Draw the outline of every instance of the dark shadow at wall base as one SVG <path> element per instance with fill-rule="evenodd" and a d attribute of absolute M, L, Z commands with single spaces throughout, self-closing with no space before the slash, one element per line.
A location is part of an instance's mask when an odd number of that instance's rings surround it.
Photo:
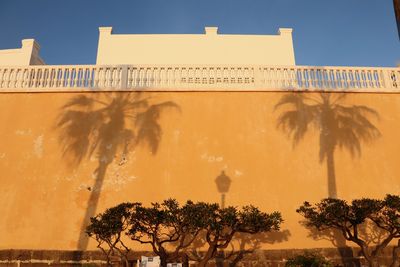
<path fill-rule="evenodd" d="M 0 250 L 0 267 L 70 267 L 74 266 L 85 267 L 89 267 L 106 266 L 106 262 L 103 254 L 99 251 L 67 251 L 45 250 Z M 287 259 L 303 253 L 307 251 L 321 254 L 335 264 L 335 266 L 343 266 L 350 267 L 367 265 L 365 260 L 359 256 L 359 250 L 355 248 L 346 247 L 341 249 L 331 248 L 326 248 L 307 250 L 296 249 L 274 250 L 258 250 L 251 254 L 247 254 L 236 266 L 241 267 L 266 266 L 271 267 L 284 267 Z M 135 251 L 129 255 L 130 267 L 136 266 L 136 261 L 142 256 L 148 256 L 153 255 L 147 251 Z M 382 266 L 390 266 L 393 247 L 387 247 L 379 261 Z M 223 262 L 213 262 L 209 264 L 210 267 L 223 266 L 231 266 L 227 260 Z M 113 262 L 112 266 L 119 267 L 124 266 L 118 262 Z M 190 264 L 190 266 L 195 266 L 195 264 Z"/>
<path fill-rule="evenodd" d="M 341 247 L 343 248 L 338 248 L 338 251 L 340 255 L 342 261 L 341 264 L 345 267 L 361 267 L 360 260 L 354 256 L 354 253 L 351 247 Z"/>

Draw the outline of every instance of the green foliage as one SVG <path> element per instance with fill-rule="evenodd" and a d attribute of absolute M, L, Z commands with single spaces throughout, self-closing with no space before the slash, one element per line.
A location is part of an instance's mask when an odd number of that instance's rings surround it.
<path fill-rule="evenodd" d="M 190 256 L 194 260 L 199 261 L 199 266 L 207 266 L 208 262 L 217 256 L 218 249 L 223 249 L 227 248 L 236 233 L 240 233 L 255 234 L 275 230 L 279 230 L 280 225 L 283 221 L 280 213 L 276 212 L 269 214 L 262 212 L 257 208 L 253 206 L 246 206 L 241 209 L 234 207 L 221 208 L 217 205 L 209 206 L 208 212 L 204 217 L 205 240 L 208 245 L 207 251 L 203 256 L 193 251 Z"/>
<path fill-rule="evenodd" d="M 306 226 L 320 230 L 338 230 L 346 240 L 353 242 L 359 246 L 363 255 L 372 267 L 377 265 L 377 258 L 382 252 L 382 251 L 392 240 L 400 238 L 400 197 L 395 195 L 387 195 L 384 200 L 372 199 L 365 198 L 353 200 L 350 204 L 343 200 L 337 199 L 324 199 L 320 202 L 314 205 L 306 202 L 297 210 L 305 219 Z M 372 223 L 378 230 L 383 232 L 384 236 L 379 241 L 373 242 L 366 237 L 360 235 L 362 225 L 366 223 Z M 370 244 L 374 242 L 374 247 Z"/>
<path fill-rule="evenodd" d="M 292 258 L 288 259 L 288 260 L 285 265 L 287 267 L 333 267 L 333 264 L 326 259 L 322 256 L 318 254 L 314 253 L 307 252 L 302 255 L 298 255 Z"/>
<path fill-rule="evenodd" d="M 140 203 L 123 203 L 112 208 L 108 209 L 103 213 L 91 218 L 91 223 L 87 226 L 86 231 L 89 237 L 91 237 L 95 239 L 97 243 L 97 247 L 102 250 L 106 257 L 108 265 L 110 265 L 110 256 L 118 256 L 127 263 L 127 255 L 130 250 L 124 243 L 122 239 L 122 234 L 129 228 L 129 219 L 133 209 L 140 207 Z"/>
<path fill-rule="evenodd" d="M 201 262 L 206 263 L 216 255 L 215 249 L 226 247 L 231 241 L 235 233 L 245 233 L 254 234 L 278 229 L 283 220 L 279 212 L 268 214 L 253 206 L 246 206 L 241 209 L 234 207 L 220 208 L 219 204 L 187 201 L 182 207 L 175 199 L 169 199 L 159 203 L 152 203 L 148 208 L 138 203 L 123 203 L 107 210 L 103 213 L 91 218 L 91 223 L 87 228 L 87 234 L 98 242 L 98 246 L 106 255 L 109 262 L 109 256 L 115 253 L 127 260 L 126 256 L 130 249 L 121 241 L 126 234 L 132 240 L 144 244 L 149 244 L 156 255 L 160 256 L 162 266 L 171 261 L 183 261 L 188 258 L 187 249 L 199 236 L 199 232 L 205 232 L 207 236 L 207 241 L 212 251 Z"/>

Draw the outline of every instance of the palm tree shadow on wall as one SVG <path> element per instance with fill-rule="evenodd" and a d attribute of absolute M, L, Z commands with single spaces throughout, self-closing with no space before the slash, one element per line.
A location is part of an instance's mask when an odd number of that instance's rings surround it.
<path fill-rule="evenodd" d="M 290 93 L 284 95 L 275 106 L 275 110 L 279 109 L 283 110 L 277 121 L 277 128 L 283 130 L 293 141 L 294 148 L 304 137 L 307 132 L 312 128 L 319 134 L 319 163 L 326 162 L 327 168 L 328 197 L 333 198 L 337 198 L 337 192 L 335 166 L 334 156 L 337 148 L 347 150 L 353 158 L 361 156 L 361 142 L 368 143 L 381 136 L 379 129 L 371 122 L 371 116 L 379 120 L 379 114 L 373 109 L 366 106 L 358 105 L 346 105 L 344 102 L 346 97 L 346 93 L 321 93 L 317 94 L 301 93 Z"/>
<path fill-rule="evenodd" d="M 96 93 L 88 95 L 80 95 L 73 97 L 62 107 L 55 126 L 59 132 L 59 140 L 62 147 L 63 156 L 72 167 L 76 167 L 84 160 L 96 155 L 97 167 L 93 174 L 95 178 L 93 186 L 87 189 L 91 191 L 80 232 L 77 246 L 77 250 L 86 250 L 88 243 L 88 237 L 84 231 L 91 218 L 95 215 L 101 191 L 108 167 L 116 158 L 120 158 L 120 165 L 127 161 L 128 153 L 138 145 L 142 144 L 147 145 L 153 155 L 157 152 L 162 134 L 162 130 L 159 120 L 161 113 L 166 109 L 180 109 L 178 105 L 171 101 L 156 103 L 149 97 L 140 92 L 114 93 Z"/>

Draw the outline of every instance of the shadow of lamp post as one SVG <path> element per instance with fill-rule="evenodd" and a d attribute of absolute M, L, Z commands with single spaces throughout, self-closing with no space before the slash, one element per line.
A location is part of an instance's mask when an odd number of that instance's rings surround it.
<path fill-rule="evenodd" d="M 228 192 L 232 181 L 231 181 L 230 177 L 227 176 L 223 170 L 220 175 L 215 179 L 219 193 L 221 193 L 221 208 L 224 208 L 225 206 L 225 194 Z"/>
<path fill-rule="evenodd" d="M 225 208 L 225 195 L 229 190 L 232 181 L 231 181 L 230 177 L 226 175 L 224 171 L 221 172 L 221 173 L 215 180 L 217 187 L 218 191 L 221 195 L 221 209 Z M 218 255 L 216 258 L 216 263 L 217 267 L 222 267 L 223 265 L 224 259 L 225 257 L 224 250 L 222 249 L 218 251 Z"/>

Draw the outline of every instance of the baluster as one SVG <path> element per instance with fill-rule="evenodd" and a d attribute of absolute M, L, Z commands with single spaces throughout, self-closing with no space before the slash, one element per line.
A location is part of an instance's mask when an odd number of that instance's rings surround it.
<path fill-rule="evenodd" d="M 0 88 L 6 88 L 6 73 L 7 69 L 3 68 L 4 69 L 0 69 Z"/>
<path fill-rule="evenodd" d="M 158 87 L 159 83 L 159 69 L 157 67 L 153 67 L 152 69 L 153 77 L 153 87 L 156 88 Z"/>
<path fill-rule="evenodd" d="M 159 69 L 159 84 L 161 88 L 164 84 L 164 69 L 165 68 L 161 67 Z"/>
<path fill-rule="evenodd" d="M 304 79 L 305 83 L 305 88 L 310 89 L 312 88 L 312 83 L 310 75 L 310 69 L 304 69 L 304 75 L 305 81 Z"/>
<path fill-rule="evenodd" d="M 279 89 L 284 88 L 286 87 L 285 82 L 286 82 L 285 79 L 285 69 L 283 68 L 279 68 L 279 77 L 278 79 L 279 83 L 278 87 Z"/>
<path fill-rule="evenodd" d="M 303 80 L 302 74 L 303 76 L 302 71 L 303 70 L 299 68 L 295 68 L 294 71 L 295 79 L 294 83 L 295 82 L 294 87 L 297 91 L 298 90 L 302 87 L 302 78 Z"/>
<path fill-rule="evenodd" d="M 138 69 L 137 67 L 133 67 L 130 72 L 131 82 L 131 88 L 136 88 L 138 83 Z"/>
<path fill-rule="evenodd" d="M 4 69 L 4 76 L 3 74 L 4 78 L 3 78 L 4 80 L 4 88 L 9 88 L 9 73 L 10 69 Z"/>
<path fill-rule="evenodd" d="M 359 72 L 359 76 L 360 88 L 367 88 L 366 78 L 366 74 L 364 70 L 360 70 Z"/>
<path fill-rule="evenodd" d="M 369 88 L 373 88 L 375 87 L 373 81 L 372 74 L 371 70 L 367 70 L 366 72 L 367 86 Z"/>
<path fill-rule="evenodd" d="M 15 88 L 16 84 L 16 76 L 15 78 L 16 73 L 16 69 L 12 68 L 13 69 L 10 69 L 9 87 L 10 88 Z"/>
<path fill-rule="evenodd" d="M 92 77 L 92 78 L 94 82 L 93 86 L 95 87 L 93 88 L 97 88 L 99 87 L 100 79 L 99 81 L 100 75 L 100 71 L 98 67 L 95 67 L 94 70 L 94 77 Z"/>
<path fill-rule="evenodd" d="M 302 89 L 303 88 L 306 90 L 310 89 L 308 87 L 308 71 L 305 69 L 301 69 L 301 74 L 302 82 L 301 80 L 302 85 Z"/>
<path fill-rule="evenodd" d="M 113 73 L 113 67 L 107 67 L 106 70 L 106 82 L 107 86 L 105 87 L 109 88 L 112 88 L 114 84 Z"/>
<path fill-rule="evenodd" d="M 48 78 L 49 68 L 43 68 L 41 69 L 42 73 L 40 84 L 41 84 L 41 88 L 45 88 L 47 86 L 47 82 Z"/>
<path fill-rule="evenodd" d="M 108 87 L 109 79 L 108 77 L 109 73 L 109 69 L 108 67 L 104 67 L 103 69 L 102 67 L 102 88 L 106 88 Z"/>
<path fill-rule="evenodd" d="M 331 89 L 335 89 L 335 71 L 331 69 L 331 70 L 328 71 L 329 79 L 328 77 L 329 86 Z"/>
<path fill-rule="evenodd" d="M 48 71 L 48 75 L 46 81 L 46 85 L 48 88 L 52 88 L 53 87 L 54 75 L 55 69 L 53 68 L 49 68 Z"/>
<path fill-rule="evenodd" d="M 143 68 L 139 67 L 141 68 L 138 68 L 138 87 L 140 88 L 144 86 L 143 83 Z"/>
<path fill-rule="evenodd" d="M 348 88 L 347 72 L 346 70 L 341 70 L 341 76 L 342 86 L 343 84 L 342 89 L 344 89 L 344 90 Z"/>
<path fill-rule="evenodd" d="M 354 88 L 360 88 L 361 86 L 359 74 L 359 71 L 358 70 L 354 70 L 353 72 L 354 84 Z"/>
<path fill-rule="evenodd" d="M 65 81 L 64 86 L 68 88 L 71 87 L 72 83 L 72 74 L 73 76 L 71 68 L 67 67 L 65 70 Z"/>
<path fill-rule="evenodd" d="M 40 78 L 40 69 L 36 68 L 34 68 L 33 70 L 32 68 L 33 74 L 33 81 L 32 88 L 37 88 L 39 84 Z"/>
<path fill-rule="evenodd" d="M 261 68 L 261 71 L 262 83 L 268 87 L 266 88 L 271 88 L 272 86 L 271 73 L 271 69 L 269 68 Z"/>
<path fill-rule="evenodd" d="M 103 67 L 101 70 L 102 74 L 101 72 L 101 79 L 102 77 L 101 84 L 101 88 L 107 88 L 108 84 L 109 81 L 107 77 L 108 73 L 108 69 L 107 67 Z"/>
<path fill-rule="evenodd" d="M 21 79 L 23 69 L 21 68 L 16 68 L 15 79 L 15 88 L 19 88 L 20 90 L 22 83 L 22 77 Z"/>
<path fill-rule="evenodd" d="M 229 72 L 228 68 L 224 67 L 222 70 L 222 81 L 224 84 L 228 84 L 229 82 Z"/>
<path fill-rule="evenodd" d="M 323 81 L 322 83 L 324 88 L 329 89 L 330 87 L 329 71 L 330 70 L 322 69 L 321 68 L 322 76 L 322 81 Z"/>
<path fill-rule="evenodd" d="M 138 75 L 139 79 L 138 83 L 140 88 L 141 88 L 145 86 L 145 70 L 142 66 L 141 68 L 140 66 Z"/>
<path fill-rule="evenodd" d="M 91 88 L 92 87 L 91 84 L 91 73 L 92 75 L 91 69 L 90 67 L 86 67 L 85 69 L 84 67 L 84 73 L 83 86 L 87 88 Z"/>
<path fill-rule="evenodd" d="M 352 70 L 351 69 L 348 71 L 349 85 L 349 89 L 351 89 L 355 88 L 354 74 Z"/>
<path fill-rule="evenodd" d="M 340 89 L 343 88 L 341 73 L 342 72 L 338 69 L 336 69 L 334 73 L 335 75 L 334 79 L 335 79 L 336 82 L 335 87 L 336 89 Z"/>
<path fill-rule="evenodd" d="M 59 80 L 57 86 L 58 87 L 62 87 L 64 86 L 65 76 L 65 68 L 61 67 L 59 70 Z"/>
<path fill-rule="evenodd" d="M 179 85 L 180 81 L 180 68 L 176 67 L 173 69 L 174 81 L 174 87 L 177 87 Z"/>
<path fill-rule="evenodd" d="M 151 67 L 147 67 L 146 70 L 146 77 L 147 83 L 146 83 L 147 85 L 145 86 L 150 87 L 152 86 L 152 69 Z"/>
<path fill-rule="evenodd" d="M 41 84 L 41 88 L 45 88 L 47 84 L 46 82 L 48 78 L 48 75 L 47 77 L 49 69 L 47 68 L 42 68 L 41 70 L 42 74 L 40 84 Z"/>
<path fill-rule="evenodd" d="M 110 67 L 111 71 L 112 83 L 111 88 L 117 88 L 119 86 L 119 82 L 120 72 L 118 67 Z"/>
<path fill-rule="evenodd" d="M 5 69 L 1 69 L 0 67 L 0 88 L 4 88 L 4 75 Z"/>
<path fill-rule="evenodd" d="M 128 66 L 127 69 L 127 90 L 128 88 L 132 88 L 134 87 L 133 84 L 133 68 L 132 68 Z"/>
<path fill-rule="evenodd" d="M 281 87 L 281 81 L 282 69 L 280 68 L 275 68 L 275 88 L 278 89 Z"/>
<path fill-rule="evenodd" d="M 23 88 L 25 75 L 25 69 L 19 69 L 18 76 L 18 83 L 17 85 L 19 88 Z"/>

